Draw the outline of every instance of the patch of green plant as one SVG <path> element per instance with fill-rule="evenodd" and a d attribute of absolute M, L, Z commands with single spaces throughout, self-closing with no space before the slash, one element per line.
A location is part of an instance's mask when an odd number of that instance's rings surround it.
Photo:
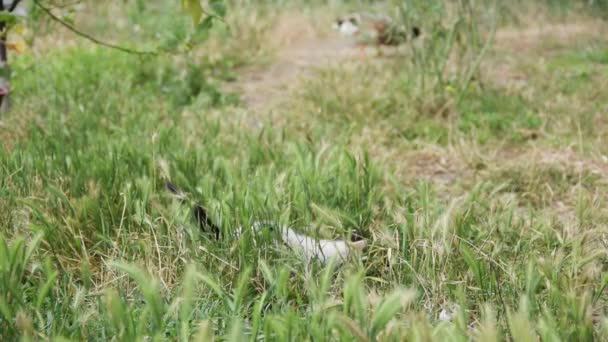
<path fill-rule="evenodd" d="M 499 90 L 483 89 L 474 94 L 468 95 L 459 106 L 460 115 L 458 117 L 457 123 L 459 130 L 465 133 L 470 133 L 474 132 L 478 140 L 483 143 L 487 142 L 493 138 L 500 138 L 504 137 L 516 141 L 526 138 L 522 130 L 534 130 L 539 128 L 542 123 L 541 118 L 521 96 L 515 95 L 511 95 Z"/>
<path fill-rule="evenodd" d="M 549 64 L 553 69 L 567 68 L 585 65 L 589 66 L 590 63 L 601 64 L 608 64 L 608 49 L 600 47 L 591 47 L 583 50 L 571 53 L 563 54 L 559 56 L 552 59 Z"/>
<path fill-rule="evenodd" d="M 531 168 L 526 166 L 509 168 L 497 172 L 491 177 L 495 182 L 507 184 L 503 190 L 519 194 L 522 201 L 525 205 L 532 205 L 539 208 L 550 206 L 557 200 L 564 200 L 575 185 L 585 189 L 592 190 L 599 186 L 598 182 L 598 176 L 587 171 L 580 173 L 566 167 L 560 167 L 556 165 L 548 165 Z"/>
<path fill-rule="evenodd" d="M 177 108 L 185 106 L 200 98 L 205 100 L 197 104 L 214 107 L 237 103 L 238 99 L 234 94 L 224 94 L 219 87 L 220 83 L 231 78 L 231 65 L 224 62 L 213 64 L 208 61 L 181 63 L 171 57 L 140 57 L 100 48 L 87 49 L 83 48 L 74 48 L 46 56 L 43 60 L 19 59 L 15 64 L 15 92 L 28 92 L 33 91 L 67 109 L 93 107 L 104 110 L 105 119 L 123 112 L 136 103 L 139 108 L 167 103 Z M 125 102 L 122 95 L 126 93 L 140 101 Z M 39 82 L 42 74 L 53 85 Z M 16 101 L 20 100 L 17 93 Z"/>
<path fill-rule="evenodd" d="M 420 140 L 443 145 L 447 143 L 448 129 L 445 124 L 436 118 L 420 118 L 412 121 L 407 124 L 403 123 L 403 127 L 400 134 L 406 139 L 411 141 L 416 140 Z"/>

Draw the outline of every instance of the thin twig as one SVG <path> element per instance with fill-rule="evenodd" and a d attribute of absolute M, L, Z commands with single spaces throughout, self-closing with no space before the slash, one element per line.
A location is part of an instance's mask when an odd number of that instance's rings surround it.
<path fill-rule="evenodd" d="M 67 2 L 59 4 L 53 4 L 53 7 L 50 9 L 60 9 L 75 6 L 81 4 L 83 0 L 75 0 L 72 2 Z"/>
<path fill-rule="evenodd" d="M 158 55 L 158 51 L 144 51 L 136 50 L 117 45 L 110 43 L 102 41 L 84 32 L 79 30 L 69 23 L 63 20 L 54 14 L 52 13 L 51 9 L 41 4 L 39 0 L 34 0 L 34 3 L 47 14 L 50 18 L 59 23 L 66 28 L 76 34 L 99 45 L 118 50 L 127 53 L 141 55 Z"/>

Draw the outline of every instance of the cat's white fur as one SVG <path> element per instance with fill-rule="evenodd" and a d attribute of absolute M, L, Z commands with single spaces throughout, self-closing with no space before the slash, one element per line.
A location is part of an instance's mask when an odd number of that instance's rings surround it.
<path fill-rule="evenodd" d="M 278 227 L 282 241 L 293 250 L 301 254 L 305 260 L 318 259 L 320 262 L 325 263 L 334 258 L 337 263 L 341 263 L 347 260 L 350 253 L 355 250 L 362 250 L 367 246 L 367 242 L 364 240 L 353 242 L 349 242 L 345 240 L 335 240 L 317 239 L 298 233 L 288 226 L 282 225 Z M 255 222 L 251 227 L 255 233 L 265 224 L 261 222 Z M 241 226 L 236 232 L 240 235 L 242 231 Z"/>
<path fill-rule="evenodd" d="M 348 36 L 351 36 L 357 33 L 359 30 L 358 26 L 354 24 L 351 21 L 347 20 L 338 25 L 336 22 L 334 25 L 334 29 L 338 30 L 341 34 Z"/>
<path fill-rule="evenodd" d="M 271 222 L 256 222 L 251 225 L 251 228 L 255 234 L 264 226 L 272 226 L 278 228 L 282 241 L 293 250 L 299 252 L 306 260 L 317 259 L 323 263 L 327 262 L 333 258 L 339 263 L 344 262 L 353 250 L 363 250 L 367 245 L 366 240 L 360 240 L 355 242 L 351 242 L 343 240 L 328 240 L 322 239 L 318 240 L 308 236 L 298 233 L 288 226 L 278 224 Z M 167 181 L 166 185 L 173 198 L 183 201 L 186 199 L 186 194 L 173 183 Z M 236 230 L 237 237 L 243 233 L 243 229 L 240 225 Z M 161 163 L 161 169 L 165 166 Z"/>

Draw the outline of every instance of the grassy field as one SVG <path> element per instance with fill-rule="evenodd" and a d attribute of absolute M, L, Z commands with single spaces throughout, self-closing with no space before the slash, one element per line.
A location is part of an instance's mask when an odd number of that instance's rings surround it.
<path fill-rule="evenodd" d="M 296 1 L 231 1 L 224 23 L 217 22 L 204 41 L 190 51 L 175 55 L 135 56 L 91 44 L 34 12 L 29 27 L 33 33 L 29 51 L 12 56 L 12 111 L 0 114 L 0 340 L 278 340 L 377 340 L 580 341 L 608 339 L 608 27 L 608 3 L 601 1 L 459 1 L 328 2 Z M 178 10 L 178 1 L 127 1 L 106 5 L 87 4 L 74 17 L 79 28 L 103 39 L 143 49 L 175 48 L 189 31 L 189 18 Z M 360 51 L 330 30 L 333 18 L 349 11 L 384 10 L 422 28 L 422 38 L 395 51 Z M 236 230 L 264 220 L 279 222 L 314 237 L 342 239 L 359 229 L 369 246 L 343 264 L 308 262 L 280 243 L 271 231 Z M 172 199 L 163 186 L 167 177 L 187 191 L 187 203 L 201 202 L 222 231 L 221 239 L 201 231 L 191 215 L 191 206 Z"/>

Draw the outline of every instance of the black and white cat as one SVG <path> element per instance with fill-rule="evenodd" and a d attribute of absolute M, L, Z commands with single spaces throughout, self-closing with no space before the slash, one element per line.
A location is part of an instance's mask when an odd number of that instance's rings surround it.
<path fill-rule="evenodd" d="M 332 259 L 339 263 L 346 261 L 351 253 L 355 251 L 362 251 L 367 245 L 367 241 L 358 234 L 352 234 L 352 241 L 342 240 L 334 240 L 318 239 L 296 232 L 293 228 L 267 221 L 263 222 L 259 221 L 252 224 L 250 228 L 254 233 L 258 233 L 263 227 L 267 227 L 278 232 L 282 242 L 290 248 L 301 255 L 307 261 L 316 259 L 323 263 L 325 263 Z M 198 203 L 193 206 L 192 215 L 203 232 L 214 234 L 216 239 L 220 238 L 221 229 L 212 222 L 203 206 Z M 167 189 L 173 197 L 183 202 L 185 201 L 186 197 L 185 193 L 174 184 L 166 180 L 165 184 Z M 238 238 L 243 232 L 243 227 L 237 227 L 235 234 Z"/>

